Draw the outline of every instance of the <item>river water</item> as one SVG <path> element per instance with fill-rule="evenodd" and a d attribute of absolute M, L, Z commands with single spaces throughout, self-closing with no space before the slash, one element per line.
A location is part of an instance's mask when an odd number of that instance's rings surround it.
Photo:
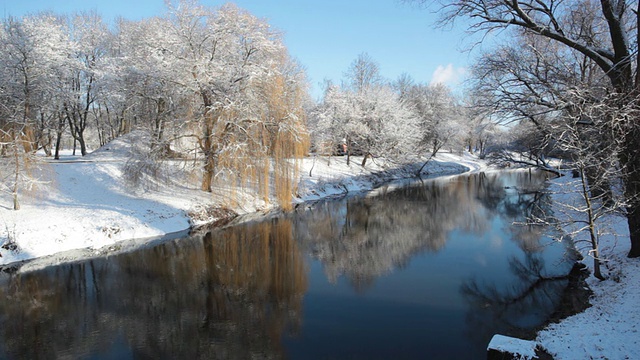
<path fill-rule="evenodd" d="M 544 186 L 544 174 L 524 171 L 468 175 L 425 181 L 375 195 L 328 201 L 278 217 L 235 225 L 123 254 L 55 266 L 23 274 L 4 272 L 0 277 L 0 358 L 172 359 L 402 359 L 485 359 L 487 345 L 493 333 L 517 334 L 545 323 L 559 302 L 567 280 L 539 280 L 566 275 L 575 260 L 569 243 L 555 241 L 552 231 L 542 226 L 522 225 L 526 215 L 543 215 L 550 202 L 547 196 L 538 191 Z"/>

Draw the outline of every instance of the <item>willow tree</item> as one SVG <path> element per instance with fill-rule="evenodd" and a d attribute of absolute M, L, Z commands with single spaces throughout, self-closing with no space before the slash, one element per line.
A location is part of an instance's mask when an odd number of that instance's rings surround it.
<path fill-rule="evenodd" d="M 261 149 L 262 156 L 272 160 L 274 172 L 273 177 L 274 192 L 277 200 L 286 209 L 292 205 L 292 197 L 297 189 L 299 175 L 300 161 L 308 152 L 309 144 L 309 137 L 306 126 L 306 114 L 304 106 L 308 100 L 308 96 L 304 74 L 298 66 L 290 60 L 286 54 L 282 54 L 279 63 L 274 63 L 268 75 L 257 83 L 257 103 L 261 105 L 257 114 L 261 143 L 256 150 Z M 268 199 L 269 190 L 268 183 L 269 178 L 265 178 L 262 182 L 261 193 L 264 199 Z M 268 168 L 263 168 L 263 173 L 267 172 Z"/>
<path fill-rule="evenodd" d="M 291 198 L 297 172 L 289 169 L 288 158 L 304 154 L 307 141 L 302 105 L 306 92 L 301 70 L 292 64 L 280 35 L 271 29 L 268 23 L 231 4 L 215 9 L 204 7 L 193 1 L 182 1 L 169 5 L 168 15 L 163 21 L 164 36 L 154 45 L 156 54 L 171 71 L 162 71 L 170 77 L 168 81 L 182 88 L 182 96 L 190 98 L 191 110 L 186 120 L 204 158 L 201 186 L 202 190 L 212 192 L 215 186 L 246 185 L 250 183 L 259 188 L 264 198 L 269 199 L 271 159 L 276 164 L 276 197 L 283 201 Z"/>

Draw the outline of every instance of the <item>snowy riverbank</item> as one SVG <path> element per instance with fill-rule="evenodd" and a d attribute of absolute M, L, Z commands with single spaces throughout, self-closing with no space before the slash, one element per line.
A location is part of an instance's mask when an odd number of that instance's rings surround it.
<path fill-rule="evenodd" d="M 11 195 L 6 193 L 0 194 L 0 244 L 6 244 L 10 238 L 15 246 L 0 248 L 0 266 L 30 259 L 38 259 L 32 266 L 53 264 L 93 255 L 107 254 L 111 249 L 123 247 L 132 242 L 137 246 L 161 238 L 182 236 L 191 226 L 214 221 L 203 209 L 219 206 L 224 202 L 229 203 L 228 194 L 213 195 L 197 189 L 197 183 L 189 186 L 172 182 L 159 182 L 143 188 L 133 188 L 124 179 L 123 166 L 126 162 L 130 145 L 124 140 L 117 140 L 83 158 L 67 155 L 60 161 L 46 160 L 38 170 L 48 182 L 32 192 L 20 194 L 21 210 L 11 210 Z M 396 168 L 379 160 L 369 161 L 365 168 L 360 166 L 361 158 L 354 157 L 348 166 L 345 157 L 313 157 L 303 160 L 298 195 L 293 201 L 300 203 L 348 193 L 369 190 L 389 181 L 413 176 L 414 168 Z M 425 170 L 429 174 L 453 174 L 483 168 L 483 163 L 472 156 L 443 153 L 431 161 Z M 274 208 L 251 194 L 242 193 L 232 210 L 240 214 L 268 211 Z"/>
<path fill-rule="evenodd" d="M 591 306 L 583 312 L 567 318 L 556 324 L 551 324 L 544 330 L 539 332 L 536 342 L 546 349 L 556 360 L 567 359 L 640 359 L 640 340 L 638 326 L 640 322 L 640 309 L 637 305 L 640 294 L 640 259 L 630 259 L 626 256 L 630 248 L 628 226 L 624 217 L 609 216 L 599 221 L 603 235 L 600 239 L 600 249 L 603 260 L 603 274 L 609 278 L 603 282 L 591 276 L 586 281 L 593 293 L 590 302 Z M 550 190 L 555 201 L 555 215 L 562 221 L 568 218 L 583 219 L 585 215 L 572 212 L 566 207 L 561 207 L 559 203 L 581 206 L 582 199 L 574 189 L 579 183 L 570 176 L 565 176 L 553 181 Z M 589 249 L 583 241 L 587 234 L 583 234 L 577 238 L 577 247 L 584 257 L 583 263 L 592 271 L 593 267 L 593 260 L 589 255 Z M 566 231 L 573 231 L 572 226 L 568 225 Z"/>

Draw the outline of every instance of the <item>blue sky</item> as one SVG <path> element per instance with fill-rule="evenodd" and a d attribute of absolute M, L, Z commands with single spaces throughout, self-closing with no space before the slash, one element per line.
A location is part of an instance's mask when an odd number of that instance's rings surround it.
<path fill-rule="evenodd" d="M 339 83 L 351 62 L 361 53 L 366 52 L 379 64 L 382 75 L 386 78 L 393 79 L 406 72 L 419 82 L 443 81 L 454 88 L 458 87 L 473 56 L 463 51 L 470 43 L 462 27 L 445 30 L 435 28 L 434 23 L 437 17 L 430 9 L 423 9 L 395 0 L 237 0 L 236 4 L 257 16 L 268 20 L 271 25 L 285 33 L 285 40 L 290 52 L 306 69 L 312 88 L 312 94 L 316 99 L 321 93 L 321 84 L 325 78 Z M 164 0 L 1 0 L 3 16 L 19 16 L 40 11 L 51 10 L 57 13 L 69 14 L 76 11 L 97 10 L 106 20 L 121 16 L 131 19 L 137 19 L 162 15 L 165 9 Z M 219 6 L 225 1 L 201 0 L 202 5 Z"/>

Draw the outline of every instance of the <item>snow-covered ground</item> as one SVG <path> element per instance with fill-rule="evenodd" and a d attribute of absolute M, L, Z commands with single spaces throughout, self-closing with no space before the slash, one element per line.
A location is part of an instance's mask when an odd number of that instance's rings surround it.
<path fill-rule="evenodd" d="M 599 221 L 604 234 L 600 239 L 601 256 L 605 260 L 602 271 L 609 278 L 604 281 L 597 280 L 592 276 L 586 281 L 593 292 L 590 302 L 592 306 L 585 311 L 565 319 L 557 324 L 552 324 L 538 334 L 536 341 L 557 359 L 640 359 L 640 308 L 638 304 L 640 297 L 640 259 L 630 259 L 626 257 L 630 247 L 628 225 L 623 217 L 610 216 Z M 577 185 L 570 175 L 555 180 L 550 190 L 556 202 L 556 216 L 563 217 L 580 215 L 567 213 L 566 208 L 557 205 L 561 202 L 567 204 L 578 204 L 582 201 L 576 191 L 568 191 Z M 583 262 L 593 270 L 593 260 L 588 253 L 589 249 L 577 245 L 584 257 Z"/>

